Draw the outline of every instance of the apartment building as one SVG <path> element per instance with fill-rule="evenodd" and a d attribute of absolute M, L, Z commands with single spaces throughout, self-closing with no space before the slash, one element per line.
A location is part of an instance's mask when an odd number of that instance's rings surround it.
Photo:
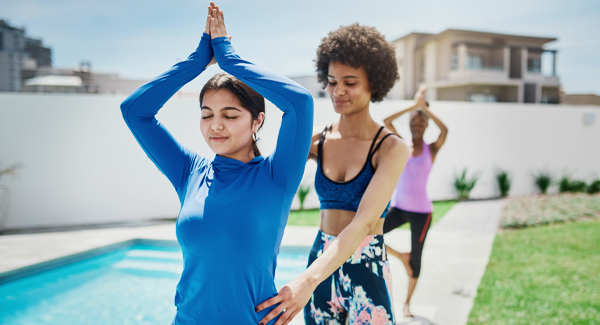
<path fill-rule="evenodd" d="M 401 78 L 389 94 L 389 98 L 406 99 L 412 98 L 420 84 L 428 85 L 427 100 L 510 102 L 541 103 L 558 103 L 560 82 L 556 72 L 556 50 L 544 48 L 546 44 L 557 40 L 554 38 L 548 38 L 491 33 L 465 30 L 449 29 L 437 34 L 411 33 L 392 42 L 396 47 L 396 54 Z"/>

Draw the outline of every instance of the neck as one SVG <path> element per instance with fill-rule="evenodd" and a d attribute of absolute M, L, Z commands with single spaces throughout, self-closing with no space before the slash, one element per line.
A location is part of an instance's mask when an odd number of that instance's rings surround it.
<path fill-rule="evenodd" d="M 342 137 L 349 138 L 370 138 L 373 136 L 372 129 L 378 125 L 372 118 L 369 111 L 369 107 L 368 105 L 358 112 L 351 114 L 342 114 L 339 119 L 337 127 Z"/>
<path fill-rule="evenodd" d="M 424 141 L 423 140 L 422 136 L 421 138 L 413 138 L 412 140 L 413 146 L 422 146 Z"/>
<path fill-rule="evenodd" d="M 220 155 L 220 156 L 228 158 L 233 159 L 246 163 L 250 162 L 251 160 L 255 158 L 254 152 L 253 151 L 251 146 L 250 149 L 245 148 L 233 153 L 224 155 Z"/>

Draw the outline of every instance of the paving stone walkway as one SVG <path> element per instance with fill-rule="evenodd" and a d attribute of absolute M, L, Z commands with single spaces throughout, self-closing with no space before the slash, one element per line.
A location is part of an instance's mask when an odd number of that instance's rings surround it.
<path fill-rule="evenodd" d="M 424 249 L 421 276 L 411 302 L 411 312 L 418 317 L 403 319 L 401 314 L 406 295 L 408 280 L 404 267 L 400 262 L 393 258 L 391 262 L 395 308 L 398 324 L 410 324 L 461 325 L 466 324 L 481 279 L 487 265 L 498 226 L 499 218 L 503 202 L 499 200 L 488 200 L 484 201 L 458 202 L 428 233 Z M 393 247 L 406 251 L 410 250 L 410 234 L 409 230 L 397 229 L 385 236 L 385 242 Z"/>

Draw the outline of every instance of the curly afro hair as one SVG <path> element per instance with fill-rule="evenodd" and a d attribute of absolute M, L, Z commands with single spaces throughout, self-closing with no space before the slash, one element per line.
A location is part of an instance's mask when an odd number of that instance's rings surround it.
<path fill-rule="evenodd" d="M 337 30 L 330 32 L 328 36 L 323 38 L 317 50 L 316 69 L 318 81 L 326 88 L 328 81 L 328 70 L 330 62 L 337 62 L 357 68 L 364 67 L 367 73 L 372 93 L 371 102 L 381 102 L 399 78 L 394 46 L 385 39 L 374 27 L 362 26 L 356 23 L 348 26 L 342 26 Z"/>

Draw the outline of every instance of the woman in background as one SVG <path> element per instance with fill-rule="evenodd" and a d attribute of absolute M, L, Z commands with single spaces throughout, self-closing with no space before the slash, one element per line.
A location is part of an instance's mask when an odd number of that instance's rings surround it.
<path fill-rule="evenodd" d="M 401 138 L 391 122 L 410 111 L 410 128 L 412 136 L 411 154 L 404 170 L 398 181 L 392 197 L 385 221 L 383 231 L 387 233 L 407 222 L 411 223 L 411 252 L 401 253 L 388 246 L 387 251 L 401 260 L 405 267 L 409 278 L 408 292 L 403 311 L 405 317 L 412 317 L 409 307 L 410 300 L 415 289 L 421 270 L 421 262 L 424 243 L 431 221 L 431 214 L 433 210 L 433 205 L 427 194 L 426 188 L 429 175 L 436 156 L 446 139 L 448 132 L 446 125 L 434 114 L 429 110 L 429 106 L 425 99 L 425 87 L 421 87 L 415 96 L 416 104 L 409 108 L 393 114 L 384 120 L 385 126 L 395 134 Z M 428 144 L 424 141 L 423 136 L 428 126 L 429 117 L 438 126 L 441 132 L 438 138 L 434 143 Z"/>

